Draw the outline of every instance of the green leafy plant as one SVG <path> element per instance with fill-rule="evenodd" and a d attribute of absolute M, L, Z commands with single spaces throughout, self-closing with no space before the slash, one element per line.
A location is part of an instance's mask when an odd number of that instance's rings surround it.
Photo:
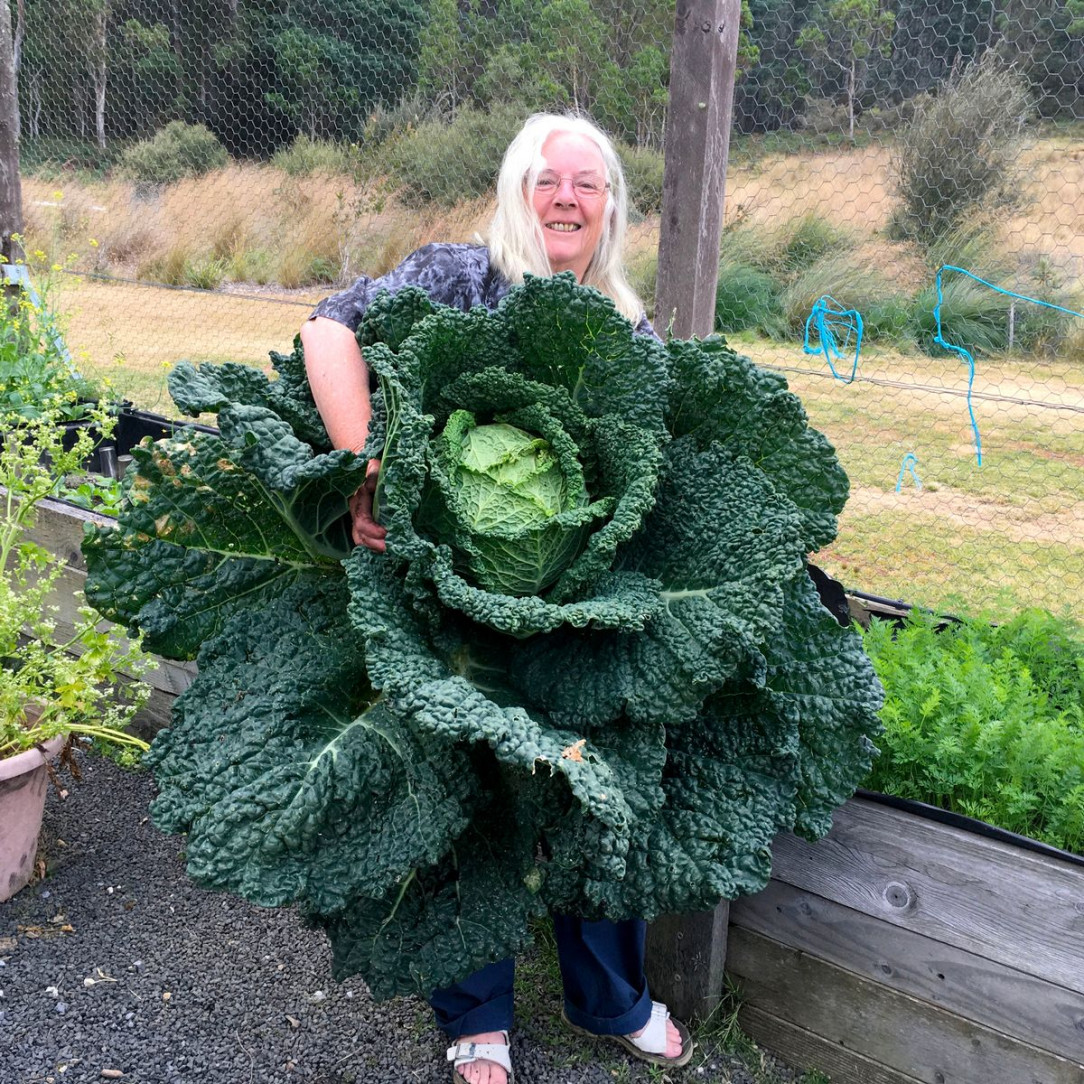
<path fill-rule="evenodd" d="M 31 534 L 37 508 L 67 474 L 76 471 L 93 448 L 94 435 L 87 429 L 78 430 L 73 444 L 65 449 L 58 405 L 47 400 L 40 403 L 33 419 L 10 413 L 0 420 L 0 587 L 0 758 L 11 756 L 55 736 L 84 737 L 145 750 L 146 744 L 123 729 L 146 700 L 148 689 L 137 681 L 129 682 L 128 675 L 138 676 L 148 665 L 137 643 L 120 642 L 89 606 L 80 606 L 73 627 L 62 627 L 51 598 L 65 567 L 62 559 L 33 541 Z M 92 416 L 95 425 L 107 431 L 113 422 L 102 409 L 94 406 Z"/>
<path fill-rule="evenodd" d="M 745 263 L 726 260 L 720 266 L 715 307 L 715 327 L 717 331 L 733 333 L 758 328 L 767 334 L 779 334 L 787 329 L 780 302 L 782 287 L 771 274 Z"/>
<path fill-rule="evenodd" d="M 17 300 L 5 309 L 0 319 L 0 418 L 24 421 L 47 416 L 55 423 L 84 420 L 88 412 L 87 403 L 100 397 L 98 387 L 77 372 L 63 347 L 63 340 L 54 315 L 45 304 L 20 291 Z"/>
<path fill-rule="evenodd" d="M 169 184 L 190 176 L 199 176 L 228 165 L 229 156 L 219 140 L 206 126 L 175 120 L 166 125 L 151 138 L 140 142 L 126 149 L 121 156 L 118 169 L 122 177 L 146 184 Z"/>
<path fill-rule="evenodd" d="M 121 499 L 120 480 L 87 473 L 78 473 L 59 480 L 53 495 L 79 507 L 113 516 L 118 513 Z"/>
<path fill-rule="evenodd" d="M 702 909 L 767 882 L 772 837 L 786 828 L 816 837 L 871 764 L 880 690 L 856 633 L 840 627 L 817 598 L 804 557 L 833 538 L 848 484 L 828 442 L 812 429 L 782 376 L 760 370 L 716 339 L 668 344 L 637 335 L 606 298 L 564 274 L 515 288 L 495 312 L 441 308 L 413 287 L 372 302 L 358 336 L 379 385 L 366 455 L 331 450 L 305 380 L 302 354 L 274 355 L 278 380 L 243 365 L 177 365 L 169 387 L 182 412 L 217 412 L 218 433 L 191 433 L 134 450 L 117 529 L 96 529 L 87 537 L 88 595 L 106 616 L 143 630 L 149 647 L 174 658 L 198 658 L 199 674 L 147 758 L 158 775 L 157 825 L 187 834 L 187 866 L 196 880 L 272 906 L 294 903 L 330 933 L 338 975 L 361 972 L 378 997 L 445 985 L 528 944 L 531 918 L 551 909 L 595 919 Z M 387 554 L 351 548 L 346 504 L 373 456 L 383 460 L 376 501 L 387 530 Z"/>
<path fill-rule="evenodd" d="M 934 617 L 914 611 L 900 629 L 875 621 L 863 637 L 886 691 L 882 750 L 865 785 L 870 788 L 940 806 L 1077 853 L 1084 853 L 1084 643 L 1077 628 L 1042 611 L 1030 610 L 998 628 L 974 619 L 950 624 L 940 632 Z"/>

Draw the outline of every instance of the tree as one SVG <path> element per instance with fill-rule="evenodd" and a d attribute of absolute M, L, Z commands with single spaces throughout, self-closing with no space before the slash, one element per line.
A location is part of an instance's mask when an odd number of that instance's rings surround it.
<path fill-rule="evenodd" d="M 879 0 L 832 0 L 816 7 L 809 22 L 798 35 L 797 44 L 799 48 L 838 71 L 844 79 L 848 111 L 849 137 L 854 140 L 856 102 L 865 84 L 871 57 L 875 52 L 887 57 L 891 52 L 891 36 L 896 16 L 890 11 L 881 9 Z"/>
<path fill-rule="evenodd" d="M 1084 19 L 1074 15 L 1073 4 L 1077 3 L 1077 11 L 1084 15 L 1084 8 L 1078 0 L 1003 0 L 1003 6 L 996 19 L 998 33 L 997 50 L 1002 60 L 1013 65 L 1024 74 L 1035 99 L 1037 111 L 1044 116 L 1068 115 L 1078 117 L 1084 114 L 1081 107 L 1081 94 L 1084 84 Z M 1079 29 L 1074 33 L 1074 22 L 1079 22 Z"/>
<path fill-rule="evenodd" d="M 181 74 L 179 63 L 172 48 L 169 28 L 161 23 L 147 25 L 131 17 L 117 28 L 113 38 L 111 52 L 112 90 L 109 115 L 111 132 L 123 138 L 148 136 L 171 120 L 183 115 L 183 103 L 178 92 Z"/>
<path fill-rule="evenodd" d="M 741 132 L 770 131 L 791 125 L 804 107 L 804 99 L 810 88 L 807 59 L 795 43 L 808 18 L 808 0 L 751 0 L 749 39 L 757 51 L 757 61 L 749 66 L 748 74 L 735 86 L 734 125 Z M 739 42 L 739 64 L 741 60 L 741 42 Z"/>
<path fill-rule="evenodd" d="M 360 139 L 368 113 L 377 105 L 397 103 L 415 84 L 419 33 L 423 22 L 420 5 L 414 0 L 327 0 L 317 5 L 289 5 L 284 12 L 275 12 L 268 22 L 274 68 L 274 84 L 266 91 L 266 101 L 287 115 L 309 137 Z"/>
<path fill-rule="evenodd" d="M 419 91 L 435 104 L 436 110 L 453 118 L 460 106 L 469 98 L 472 79 L 472 61 L 466 17 L 462 26 L 458 0 L 432 0 L 429 6 L 429 19 L 419 38 L 418 81 Z M 470 7 L 468 2 L 466 16 L 470 16 Z"/>
<path fill-rule="evenodd" d="M 112 0 L 81 0 L 89 28 L 89 33 L 86 45 L 86 65 L 93 91 L 94 127 L 96 144 L 101 151 L 106 149 L 106 136 L 105 117 L 109 56 L 107 32 Z"/>

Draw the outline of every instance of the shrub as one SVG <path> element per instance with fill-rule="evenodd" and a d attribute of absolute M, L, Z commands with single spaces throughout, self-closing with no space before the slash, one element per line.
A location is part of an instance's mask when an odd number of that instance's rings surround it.
<path fill-rule="evenodd" d="M 1030 98 L 1021 77 L 994 59 L 983 59 L 943 88 L 939 94 L 917 103 L 913 122 L 901 131 L 892 159 L 895 186 L 900 205 L 890 225 L 894 236 L 929 243 L 956 225 L 977 206 L 1007 206 L 1014 202 L 1014 182 L 1022 139 L 1022 131 L 1030 109 Z"/>
<path fill-rule="evenodd" d="M 785 329 L 780 302 L 782 287 L 769 273 L 741 262 L 726 262 L 720 267 L 715 306 L 715 330 L 726 333 L 734 333 L 756 328 L 772 336 L 782 333 Z"/>
<path fill-rule="evenodd" d="M 642 215 L 660 213 L 662 206 L 663 190 L 664 158 L 662 154 L 649 148 L 620 144 L 618 150 L 625 176 L 630 206 Z"/>
<path fill-rule="evenodd" d="M 305 177 L 317 174 L 336 175 L 350 173 L 356 164 L 356 149 L 327 140 L 315 140 L 304 134 L 299 134 L 291 145 L 276 152 L 272 158 L 272 165 L 291 176 Z"/>
<path fill-rule="evenodd" d="M 999 629 L 970 619 L 937 632 L 935 618 L 914 613 L 899 630 L 875 621 L 863 638 L 887 694 L 881 716 L 886 728 L 878 743 L 882 752 L 864 786 L 950 809 L 1078 853 L 1084 849 L 1084 646 L 1077 629 L 1046 612 L 1026 611 Z"/>
<path fill-rule="evenodd" d="M 410 206 L 420 206 L 430 202 L 449 207 L 465 199 L 480 197 L 492 190 L 505 149 L 522 124 L 522 110 L 516 107 L 500 106 L 487 113 L 464 108 L 451 124 L 429 119 L 398 139 L 388 141 L 384 163 L 398 185 L 400 198 Z"/>
<path fill-rule="evenodd" d="M 907 307 L 893 283 L 875 268 L 854 258 L 852 253 L 844 251 L 826 254 L 793 276 L 780 298 L 782 313 L 788 326 L 796 332 L 801 332 L 813 308 L 822 297 L 829 296 L 843 308 L 856 310 L 862 315 L 865 339 L 871 339 L 888 330 L 895 322 L 906 327 Z"/>
<path fill-rule="evenodd" d="M 370 115 L 364 128 L 362 146 L 365 151 L 375 150 L 382 144 L 416 128 L 424 122 L 436 119 L 432 104 L 419 94 L 415 93 L 402 99 L 395 106 L 388 106 L 379 102 Z"/>
<path fill-rule="evenodd" d="M 1008 341 L 1008 318 L 1011 300 L 969 277 L 947 271 L 942 277 L 942 298 L 940 312 L 942 337 L 945 341 L 974 353 L 990 354 L 1004 350 Z M 935 283 L 919 293 L 914 299 L 910 324 L 912 336 L 926 353 L 939 354 L 945 349 L 934 341 L 937 331 L 935 308 L 938 302 Z"/>
<path fill-rule="evenodd" d="M 203 125 L 190 125 L 180 121 L 172 121 L 151 138 L 128 148 L 122 155 L 119 168 L 121 175 L 127 179 L 147 184 L 169 184 L 190 176 L 198 176 L 228 165 L 228 154 L 216 136 Z"/>
<path fill-rule="evenodd" d="M 777 235 L 775 248 L 774 261 L 781 270 L 788 272 L 802 272 L 823 257 L 839 250 L 853 247 L 853 239 L 848 233 L 827 220 L 810 212 L 785 224 Z"/>

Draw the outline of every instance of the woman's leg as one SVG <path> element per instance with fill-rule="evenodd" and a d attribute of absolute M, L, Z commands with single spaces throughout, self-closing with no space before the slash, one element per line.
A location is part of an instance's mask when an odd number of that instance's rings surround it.
<path fill-rule="evenodd" d="M 510 958 L 482 968 L 455 985 L 435 990 L 430 998 L 437 1024 L 457 1046 L 461 1042 L 504 1044 L 504 1037 L 499 1033 L 511 1030 L 513 1014 L 514 961 Z M 479 1060 L 459 1067 L 458 1073 L 471 1084 L 505 1084 L 507 1076 L 503 1068 L 489 1061 Z"/>
<path fill-rule="evenodd" d="M 512 1029 L 514 961 L 510 958 L 484 967 L 458 984 L 435 990 L 430 998 L 438 1026 L 453 1040 L 463 1035 Z"/>
<path fill-rule="evenodd" d="M 652 1000 L 649 993 L 644 969 L 647 924 L 642 920 L 603 921 L 591 922 L 555 914 L 553 920 L 564 989 L 564 1011 L 569 1022 L 576 1027 L 598 1036 L 638 1037 L 646 1028 L 652 1017 Z M 692 1045 L 686 1029 L 684 1037 L 675 1021 L 665 1017 L 664 1058 L 681 1065 L 689 1060 Z"/>
<path fill-rule="evenodd" d="M 565 915 L 553 914 L 553 923 L 564 988 L 565 1011 L 571 1023 L 597 1035 L 625 1035 L 633 1033 L 645 1026 L 651 1014 L 651 1002 L 644 973 L 646 922 L 636 919 L 613 922 L 606 920 L 591 922 Z"/>

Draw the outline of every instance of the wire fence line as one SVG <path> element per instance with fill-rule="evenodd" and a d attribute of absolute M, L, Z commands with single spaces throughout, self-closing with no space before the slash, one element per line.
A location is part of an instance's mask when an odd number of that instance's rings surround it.
<path fill-rule="evenodd" d="M 969 395 L 966 390 L 950 388 L 935 385 L 870 377 L 856 376 L 854 382 L 907 391 L 913 391 L 965 398 Z M 1065 411 L 1084 414 L 1084 404 L 1076 403 L 1050 402 L 978 391 L 971 394 L 973 398 L 993 402 L 1017 405 L 1057 411 Z M 780 365 L 767 361 L 761 361 L 762 367 L 781 372 L 788 372 L 821 379 L 831 380 L 835 379 L 831 373 L 801 367 Z"/>
<path fill-rule="evenodd" d="M 715 326 L 743 352 L 785 373 L 848 467 L 854 491 L 837 543 L 817 559 L 849 586 L 934 606 L 952 603 L 1004 612 L 1035 601 L 1056 610 L 1084 588 L 1084 357 L 1081 303 L 1084 276 L 1084 0 L 813 0 L 748 0 L 742 10 Z M 289 349 L 304 307 L 363 273 L 380 274 L 429 240 L 471 240 L 487 226 L 495 169 L 510 136 L 535 109 L 586 110 L 618 140 L 633 206 L 627 257 L 632 278 L 650 313 L 655 290 L 675 6 L 672 0 L 330 0 L 318 6 L 259 0 L 27 0 L 14 7 L 26 247 L 34 274 L 54 274 L 69 341 L 86 369 L 110 374 L 125 394 L 161 409 L 164 369 L 179 356 L 266 364 L 269 349 Z M 821 298 L 862 317 L 862 372 L 845 387 L 824 367 L 804 364 L 802 333 Z M 961 388 L 959 362 L 937 342 L 942 335 L 974 358 L 974 386 Z M 977 466 L 963 397 L 981 404 L 982 466 Z M 921 466 L 922 493 L 895 490 L 908 455 Z M 940 304 L 934 279 L 949 264 L 980 280 L 946 279 Z M 1047 537 L 1019 542 L 1023 521 L 1041 524 Z"/>
<path fill-rule="evenodd" d="M 70 276 L 76 281 L 86 279 L 97 282 L 110 283 L 122 283 L 148 289 L 157 289 L 205 295 L 212 291 L 210 288 L 178 284 L 168 284 L 159 282 L 93 272 L 80 272 L 61 268 L 58 273 Z M 237 299 L 272 304 L 294 306 L 311 310 L 319 298 L 308 301 L 303 301 L 249 294 L 230 288 L 229 296 Z"/>

